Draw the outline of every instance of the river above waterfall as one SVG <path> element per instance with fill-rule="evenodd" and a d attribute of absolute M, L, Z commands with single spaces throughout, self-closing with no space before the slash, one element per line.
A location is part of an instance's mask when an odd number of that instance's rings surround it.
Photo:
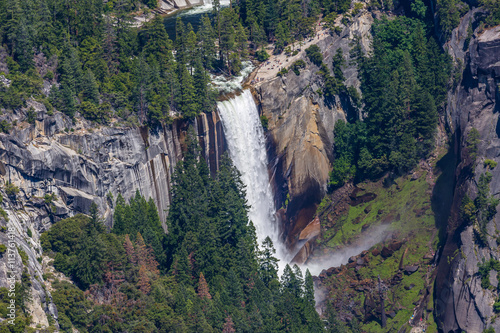
<path fill-rule="evenodd" d="M 203 6 L 198 6 L 183 10 L 179 10 L 169 15 L 164 18 L 164 23 L 165 27 L 170 39 L 175 40 L 175 30 L 177 18 L 180 17 L 186 26 L 189 22 L 193 27 L 194 31 L 197 32 L 201 24 L 201 20 L 203 15 L 207 15 L 212 18 L 212 12 L 213 6 L 211 0 L 205 0 Z M 221 3 L 221 7 L 226 7 L 230 5 L 230 0 L 222 0 Z"/>

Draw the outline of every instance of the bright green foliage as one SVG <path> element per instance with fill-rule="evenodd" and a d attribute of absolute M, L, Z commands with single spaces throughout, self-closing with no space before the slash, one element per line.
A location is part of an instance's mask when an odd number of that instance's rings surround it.
<path fill-rule="evenodd" d="M 457 27 L 460 21 L 460 17 L 464 15 L 468 11 L 468 7 L 465 3 L 460 0 L 437 0 L 437 14 L 439 18 L 439 24 L 442 31 L 447 39 L 451 34 L 452 30 Z"/>
<path fill-rule="evenodd" d="M 310 61 L 314 64 L 319 67 L 322 65 L 323 61 L 323 57 L 321 53 L 321 51 L 318 45 L 315 44 L 306 49 L 306 54 Z"/>
<path fill-rule="evenodd" d="M 328 13 L 331 12 L 335 12 L 339 14 L 345 13 L 349 10 L 351 2 L 351 0 L 322 0 L 321 2 L 323 6 Z"/>
<path fill-rule="evenodd" d="M 500 272 L 500 262 L 494 259 L 490 259 L 490 260 L 481 264 L 478 264 L 478 274 L 481 278 L 481 287 L 484 289 L 488 289 L 493 286 L 491 286 L 489 276 L 490 278 L 490 272 L 491 270 L 495 270 L 496 272 Z"/>
<path fill-rule="evenodd" d="M 479 3 L 485 7 L 488 12 L 488 14 L 485 20 L 485 23 L 489 26 L 494 26 L 500 24 L 500 4 L 498 1 L 494 0 L 480 0 Z"/>
<path fill-rule="evenodd" d="M 20 191 L 18 187 L 12 183 L 10 182 L 6 182 L 4 190 L 8 197 L 15 198 L 16 196 L 19 192 Z"/>
<path fill-rule="evenodd" d="M 474 163 L 477 157 L 479 142 L 480 144 L 480 136 L 479 132 L 476 128 L 472 128 L 468 134 L 466 141 L 466 146 L 467 152 L 470 157 L 471 158 L 473 163 Z"/>
<path fill-rule="evenodd" d="M 26 117 L 26 121 L 30 124 L 35 124 L 36 117 L 36 113 L 34 109 L 31 107 L 30 107 L 27 112 Z"/>
<path fill-rule="evenodd" d="M 120 235 L 130 235 L 132 240 L 136 240 L 136 236 L 139 232 L 143 236 L 145 243 L 151 246 L 160 265 L 165 265 L 165 258 L 163 246 L 165 235 L 157 211 L 156 206 L 152 200 L 146 201 L 140 194 L 138 190 L 134 196 L 130 200 L 128 205 L 120 194 L 117 195 L 115 210 L 113 218 L 114 224 L 111 232 Z"/>
<path fill-rule="evenodd" d="M 463 199 L 460 207 L 461 217 L 466 223 L 474 225 L 474 230 L 482 246 L 483 245 L 487 245 L 487 225 L 493 218 L 497 212 L 496 207 L 499 203 L 499 200 L 494 198 L 490 195 L 490 189 L 489 185 L 492 179 L 491 173 L 487 172 L 480 175 L 478 185 L 478 193 L 476 199 L 472 200 L 466 195 Z"/>
<path fill-rule="evenodd" d="M 490 189 L 489 184 L 491 183 L 492 177 L 491 173 L 487 172 L 480 176 L 478 184 L 478 195 L 474 201 L 476 209 L 476 218 L 477 224 L 479 231 L 479 236 L 481 240 L 485 244 L 487 244 L 486 238 L 487 232 L 486 228 L 488 222 L 492 220 L 496 213 L 496 207 L 499 203 L 499 200 L 494 198 L 490 195 Z"/>
<path fill-rule="evenodd" d="M 484 162 L 484 167 L 488 169 L 494 169 L 497 165 L 498 163 L 497 162 L 490 159 L 486 159 Z"/>
<path fill-rule="evenodd" d="M 292 64 L 291 69 L 297 76 L 300 75 L 300 69 L 302 69 L 306 67 L 306 63 L 301 59 L 299 59 Z"/>
<path fill-rule="evenodd" d="M 404 171 L 411 169 L 420 157 L 424 157 L 430 152 L 433 144 L 433 138 L 438 119 L 437 108 L 443 105 L 446 90 L 441 90 L 449 76 L 450 63 L 448 56 L 441 54 L 432 38 L 426 39 L 421 21 L 402 17 L 391 20 L 384 19 L 374 24 L 374 44 L 373 57 L 361 61 L 362 89 L 366 115 L 367 141 L 366 148 L 360 156 L 358 170 L 368 177 L 376 176 L 388 168 Z"/>

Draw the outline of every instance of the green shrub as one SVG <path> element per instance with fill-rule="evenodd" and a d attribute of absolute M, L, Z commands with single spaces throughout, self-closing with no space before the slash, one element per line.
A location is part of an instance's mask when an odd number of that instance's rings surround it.
<path fill-rule="evenodd" d="M 2 208 L 0 206 L 0 216 L 6 220 L 8 222 L 9 220 L 7 212 Z M 2 228 L 4 228 L 3 226 Z"/>
<path fill-rule="evenodd" d="M 260 50 L 256 52 L 256 56 L 258 61 L 263 62 L 269 59 L 270 56 L 269 55 L 265 50 Z"/>
<path fill-rule="evenodd" d="M 493 169 L 497 166 L 497 162 L 490 159 L 486 159 L 484 162 L 484 167 L 488 169 Z"/>
<path fill-rule="evenodd" d="M 36 117 L 36 113 L 34 109 L 31 107 L 30 107 L 27 112 L 26 117 L 26 121 L 30 124 L 35 124 Z"/>
<path fill-rule="evenodd" d="M 45 194 L 44 199 L 44 200 L 46 204 L 50 204 L 54 201 L 57 201 L 57 197 L 55 193 L 47 194 L 49 193 Z"/>
<path fill-rule="evenodd" d="M 28 228 L 27 230 L 27 234 L 31 239 L 32 235 L 32 232 L 30 228 Z"/>
<path fill-rule="evenodd" d="M 314 44 L 305 50 L 306 52 L 306 54 L 310 61 L 319 67 L 320 67 L 323 62 L 323 57 L 321 53 L 321 50 L 318 45 Z"/>
<path fill-rule="evenodd" d="M 52 81 L 54 78 L 54 74 L 53 72 L 49 70 L 44 76 L 44 80 L 45 79 L 49 81 Z"/>
<path fill-rule="evenodd" d="M 263 128 L 266 130 L 268 129 L 268 119 L 265 115 L 261 115 L 260 118 L 261 123 Z"/>
<path fill-rule="evenodd" d="M 468 134 L 466 141 L 466 147 L 470 157 L 471 157 L 474 162 L 476 158 L 478 151 L 478 146 L 480 142 L 480 136 L 479 132 L 476 128 L 472 128 Z"/>
<path fill-rule="evenodd" d="M 280 70 L 277 74 L 278 77 L 282 77 L 288 73 L 288 69 L 286 68 L 284 68 Z"/>
<path fill-rule="evenodd" d="M 52 116 L 54 113 L 54 109 L 52 105 L 48 99 L 43 99 L 43 103 L 45 107 L 47 110 L 47 115 Z"/>
<path fill-rule="evenodd" d="M 500 271 L 500 261 L 498 261 L 494 259 L 490 259 L 490 260 L 481 264 L 478 264 L 478 274 L 481 278 L 481 287 L 484 289 L 489 289 L 491 286 L 489 278 L 490 272 L 492 270 L 494 270 L 498 272 Z"/>
<path fill-rule="evenodd" d="M 28 262 L 29 258 L 25 251 L 24 251 L 19 247 L 17 247 L 19 255 L 20 255 L 23 265 L 26 266 L 28 265 Z"/>
<path fill-rule="evenodd" d="M 495 26 L 500 24 L 500 3 L 496 0 L 480 0 L 479 3 L 484 6 L 486 7 L 488 14 L 485 20 L 486 25 L 491 26 Z"/>
<path fill-rule="evenodd" d="M 292 64 L 291 69 L 298 77 L 300 74 L 300 69 L 302 69 L 306 67 L 306 63 L 301 59 L 299 59 Z"/>
<path fill-rule="evenodd" d="M 363 8 L 363 4 L 364 3 L 358 2 L 354 4 L 354 8 L 352 12 L 352 16 L 356 16 Z"/>
<path fill-rule="evenodd" d="M 0 123 L 0 131 L 4 133 L 8 134 L 12 126 L 7 120 L 1 120 Z"/>
<path fill-rule="evenodd" d="M 5 186 L 5 191 L 8 196 L 14 199 L 19 192 L 19 188 L 12 183 L 11 182 L 7 182 Z"/>
<path fill-rule="evenodd" d="M 7 250 L 7 249 L 6 245 L 2 244 L 0 244 L 0 255 L 3 255 Z"/>

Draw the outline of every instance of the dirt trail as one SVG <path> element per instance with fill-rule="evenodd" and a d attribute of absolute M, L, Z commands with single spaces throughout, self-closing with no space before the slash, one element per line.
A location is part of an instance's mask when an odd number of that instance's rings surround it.
<path fill-rule="evenodd" d="M 297 42 L 290 46 L 292 50 L 296 50 L 300 49 L 299 53 L 294 56 L 287 56 L 284 52 L 278 55 L 270 55 L 270 57 L 267 61 L 262 63 L 254 72 L 255 76 L 252 81 L 252 82 L 256 87 L 263 82 L 276 77 L 277 73 L 284 67 L 288 67 L 294 62 L 302 57 L 308 47 L 328 37 L 329 35 L 328 29 L 323 25 L 316 27 L 320 28 L 316 32 L 313 39 L 311 38 L 304 42 Z M 266 53 L 268 49 L 273 49 L 273 45 L 271 44 L 266 49 Z"/>

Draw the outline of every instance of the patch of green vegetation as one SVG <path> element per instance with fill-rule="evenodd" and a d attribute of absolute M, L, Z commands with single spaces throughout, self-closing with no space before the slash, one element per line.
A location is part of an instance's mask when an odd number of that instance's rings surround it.
<path fill-rule="evenodd" d="M 50 204 L 54 201 L 57 201 L 58 199 L 55 193 L 47 194 L 49 193 L 45 194 L 44 199 L 44 200 L 46 204 Z"/>
<path fill-rule="evenodd" d="M 387 281 L 399 272 L 399 267 L 402 256 L 406 252 L 403 264 L 421 266 L 418 271 L 410 275 L 403 275 L 402 280 L 397 286 L 391 287 L 387 293 L 386 312 L 393 311 L 393 300 L 400 308 L 394 318 L 387 318 L 387 326 L 383 329 L 378 321 L 372 321 L 362 326 L 362 330 L 368 332 L 381 332 L 398 331 L 408 320 L 411 316 L 415 307 L 414 302 L 421 297 L 420 291 L 425 288 L 427 262 L 423 261 L 424 256 L 437 248 L 438 237 L 434 237 L 437 232 L 434 215 L 429 199 L 429 195 L 431 187 L 427 181 L 427 173 L 420 170 L 421 174 L 418 179 L 413 180 L 408 176 L 395 179 L 391 186 L 384 186 L 382 180 L 376 183 L 366 182 L 357 185 L 365 190 L 364 193 L 373 193 L 378 196 L 372 201 L 349 207 L 348 213 L 336 220 L 332 228 L 323 228 L 322 241 L 319 246 L 333 249 L 351 244 L 355 244 L 362 233 L 363 225 L 369 225 L 366 234 L 377 228 L 388 228 L 383 232 L 395 234 L 398 241 L 403 241 L 403 246 L 386 259 L 379 255 L 375 255 L 370 251 L 364 257 L 367 264 L 354 272 L 354 268 L 348 269 L 361 281 L 376 281 L 378 276 L 383 280 Z M 358 300 L 363 304 L 362 293 L 353 290 L 348 296 L 354 300 Z M 436 324 L 431 317 L 427 323 L 429 332 L 436 331 Z M 332 276 L 331 286 L 339 285 L 339 279 L 345 278 Z M 323 199 L 323 207 L 331 199 Z M 379 244 L 375 248 L 381 250 L 384 244 Z M 410 291 L 404 288 L 413 285 Z M 431 299 L 428 306 L 433 307 Z M 346 278 L 345 282 L 350 280 Z"/>
<path fill-rule="evenodd" d="M 7 182 L 5 185 L 5 188 L 4 188 L 7 195 L 8 196 L 14 199 L 19 192 L 19 188 L 12 183 L 11 182 Z"/>
<path fill-rule="evenodd" d="M 302 69 L 306 67 L 306 63 L 301 59 L 299 59 L 292 64 L 291 69 L 298 77 L 300 74 L 300 69 Z"/>
<path fill-rule="evenodd" d="M 0 216 L 6 220 L 8 222 L 9 220 L 7 212 L 2 208 L 0 206 Z"/>
<path fill-rule="evenodd" d="M 268 119 L 265 115 L 261 115 L 260 118 L 261 123 L 263 128 L 265 129 L 263 130 L 267 130 L 268 128 L 268 124 L 269 120 Z"/>
<path fill-rule="evenodd" d="M 25 251 L 24 251 L 20 248 L 18 246 L 18 252 L 21 258 L 23 265 L 26 266 L 28 265 L 28 258 L 29 260 L 28 256 Z"/>
<path fill-rule="evenodd" d="M 319 67 L 322 65 L 323 61 L 323 56 L 321 52 L 321 50 L 318 45 L 314 44 L 309 47 L 305 50 L 308 58 L 312 63 Z"/>
<path fill-rule="evenodd" d="M 488 169 L 493 169 L 497 166 L 497 162 L 490 159 L 486 159 L 484 162 L 484 167 Z"/>
<path fill-rule="evenodd" d="M 287 73 L 288 75 L 288 69 L 286 68 L 284 68 L 280 70 L 277 74 L 278 77 L 282 77 L 286 75 Z"/>
<path fill-rule="evenodd" d="M 476 158 L 478 150 L 478 146 L 480 142 L 480 138 L 479 132 L 476 128 L 472 128 L 469 133 L 467 137 L 466 144 L 466 148 L 470 157 L 471 157 L 474 162 Z"/>
<path fill-rule="evenodd" d="M 490 278 L 489 280 L 490 272 L 491 270 L 495 270 L 496 272 L 500 272 L 500 261 L 493 259 L 489 259 L 491 260 L 481 263 L 483 264 L 478 264 L 478 274 L 481 278 L 481 287 L 484 289 L 489 289 L 493 287 L 490 283 Z"/>

